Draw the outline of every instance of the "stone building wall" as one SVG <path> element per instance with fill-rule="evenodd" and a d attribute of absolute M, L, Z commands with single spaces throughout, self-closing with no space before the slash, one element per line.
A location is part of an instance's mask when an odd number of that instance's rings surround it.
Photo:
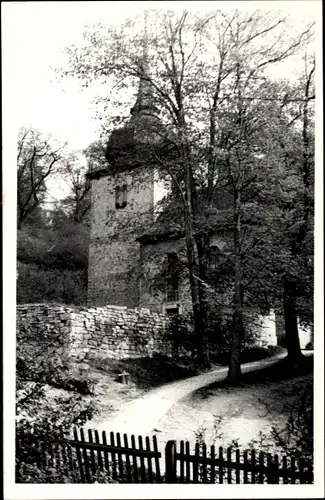
<path fill-rule="evenodd" d="M 91 222 L 88 269 L 88 305 L 97 306 L 108 304 L 133 308 L 139 306 L 140 244 L 135 240 L 143 230 L 151 226 L 154 220 L 154 182 L 153 173 L 145 174 L 139 169 L 131 173 L 127 172 L 114 175 L 103 176 L 98 179 L 93 179 L 91 188 L 92 196 Z M 115 187 L 127 185 L 127 205 L 123 208 L 115 209 Z"/>
<path fill-rule="evenodd" d="M 91 358 L 134 358 L 146 356 L 151 356 L 156 352 L 164 354 L 171 354 L 171 348 L 163 336 L 168 323 L 168 318 L 164 315 L 151 312 L 146 309 L 129 309 L 125 307 L 109 306 L 94 308 L 72 308 L 64 306 L 48 304 L 17 305 L 17 341 L 22 338 L 22 332 L 25 339 L 28 338 L 30 344 L 38 348 L 54 339 L 58 348 L 62 348 L 76 361 L 85 361 Z"/>

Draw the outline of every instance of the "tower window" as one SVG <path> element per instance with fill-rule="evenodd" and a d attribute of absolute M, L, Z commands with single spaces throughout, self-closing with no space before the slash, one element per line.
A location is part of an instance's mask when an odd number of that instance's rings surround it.
<path fill-rule="evenodd" d="M 168 267 L 167 271 L 166 290 L 166 302 L 175 302 L 179 300 L 179 273 L 178 258 L 176 253 L 169 253 L 168 256 Z"/>
<path fill-rule="evenodd" d="M 116 209 L 118 209 L 125 208 L 127 204 L 127 187 L 125 184 L 122 186 L 116 186 L 115 193 L 115 203 Z"/>

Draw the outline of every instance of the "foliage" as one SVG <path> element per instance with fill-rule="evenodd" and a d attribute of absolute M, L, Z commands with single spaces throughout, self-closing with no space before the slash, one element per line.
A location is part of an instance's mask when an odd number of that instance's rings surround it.
<path fill-rule="evenodd" d="M 305 106 L 312 98 L 312 71 L 307 74 L 307 85 L 300 81 L 295 85 L 270 79 L 269 74 L 274 66 L 301 52 L 312 36 L 312 26 L 307 26 L 302 33 L 291 35 L 287 30 L 287 20 L 260 11 L 246 12 L 217 10 L 203 15 L 185 11 L 176 16 L 172 13 L 148 12 L 145 28 L 139 19 L 129 20 L 118 29 L 100 24 L 86 29 L 83 44 L 68 47 L 69 69 L 63 72 L 64 76 L 80 78 L 86 86 L 96 81 L 110 85 L 116 94 L 116 99 L 110 94 L 100 113 L 107 131 L 116 125 L 116 116 L 104 116 L 110 103 L 122 124 L 132 97 L 124 88 L 135 88 L 140 78 L 142 93 L 133 109 L 133 117 L 127 127 L 120 129 L 121 135 L 135 129 L 139 144 L 134 147 L 134 137 L 119 148 L 121 166 L 125 168 L 126 161 L 143 165 L 150 173 L 154 167 L 162 179 L 169 179 L 182 204 L 176 222 L 184 230 L 197 352 L 202 364 L 209 366 L 207 303 L 210 289 L 219 287 L 220 281 L 209 275 L 209 254 L 212 234 L 220 229 L 220 219 L 226 213 L 229 244 L 227 249 L 230 265 L 224 273 L 223 288 L 229 285 L 227 299 L 232 315 L 229 376 L 236 384 L 240 378 L 240 351 L 245 329 L 243 314 L 245 306 L 268 311 L 270 306 L 283 301 L 283 288 L 288 274 L 301 274 L 300 251 L 292 253 L 290 232 L 283 207 L 290 198 L 300 222 L 307 215 L 311 219 L 310 201 L 312 178 L 308 174 L 302 187 L 300 171 L 310 174 L 306 159 L 311 160 L 312 134 L 309 125 L 309 108 Z M 150 110 L 145 119 L 141 114 L 141 97 Z M 295 322 L 296 293 L 294 289 L 291 316 Z M 228 203 L 220 204 L 220 193 L 225 193 Z M 145 149 L 147 162 L 137 156 Z M 302 139 L 300 131 L 302 116 L 304 133 Z"/>
<path fill-rule="evenodd" d="M 77 305 L 86 303 L 88 256 L 88 228 L 81 224 L 75 224 L 65 218 L 46 227 L 27 227 L 17 231 L 17 252 L 18 268 L 17 291 L 17 302 L 22 303 L 53 301 Z"/>
<path fill-rule="evenodd" d="M 65 269 L 63 270 L 40 267 L 32 263 L 18 263 L 17 298 L 17 303 L 30 303 L 55 302 L 78 305 L 86 304 L 87 300 L 86 285 L 87 285 L 85 271 Z"/>
<path fill-rule="evenodd" d="M 313 443 L 314 439 L 313 416 L 313 385 L 312 381 L 308 381 L 303 388 L 302 393 L 300 390 L 295 402 L 288 406 L 289 416 L 285 426 L 280 428 L 272 426 L 271 437 L 275 444 L 285 453 L 300 457 L 310 463 L 313 463 Z"/>
<path fill-rule="evenodd" d="M 168 327 L 165 333 L 166 338 L 167 342 L 171 343 L 173 350 L 173 354 L 176 356 L 184 352 L 192 352 L 195 348 L 195 338 L 189 326 L 191 322 L 190 316 L 189 318 L 181 314 L 173 314 L 170 319 Z"/>

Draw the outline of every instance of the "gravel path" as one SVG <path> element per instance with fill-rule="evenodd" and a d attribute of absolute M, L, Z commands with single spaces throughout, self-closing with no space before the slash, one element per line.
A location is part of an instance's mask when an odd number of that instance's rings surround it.
<path fill-rule="evenodd" d="M 99 422 L 95 421 L 90 421 L 87 426 L 99 430 L 113 431 L 123 433 L 145 435 L 150 435 L 157 425 L 160 419 L 165 416 L 172 406 L 179 401 L 198 389 L 217 381 L 225 379 L 227 375 L 228 367 L 219 367 L 208 372 L 189 378 L 167 384 L 157 389 L 152 390 L 147 394 L 128 403 L 123 406 L 118 414 Z M 286 356 L 287 353 L 285 349 L 283 352 L 273 357 L 258 361 L 247 363 L 242 365 L 242 372 L 244 373 L 265 368 L 275 363 Z"/>

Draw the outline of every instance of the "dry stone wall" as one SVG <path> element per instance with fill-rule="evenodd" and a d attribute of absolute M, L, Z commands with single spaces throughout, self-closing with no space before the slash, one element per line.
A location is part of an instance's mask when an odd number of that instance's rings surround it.
<path fill-rule="evenodd" d="M 145 356 L 151 356 L 156 352 L 167 355 L 171 355 L 171 347 L 166 340 L 164 333 L 168 325 L 168 317 L 162 314 L 151 312 L 147 309 L 129 309 L 125 307 L 111 306 L 92 308 L 72 308 L 60 305 L 44 304 L 17 305 L 17 341 L 23 337 L 36 347 L 45 346 L 51 339 L 71 357 L 73 361 L 86 361 L 92 358 L 135 358 Z"/>

